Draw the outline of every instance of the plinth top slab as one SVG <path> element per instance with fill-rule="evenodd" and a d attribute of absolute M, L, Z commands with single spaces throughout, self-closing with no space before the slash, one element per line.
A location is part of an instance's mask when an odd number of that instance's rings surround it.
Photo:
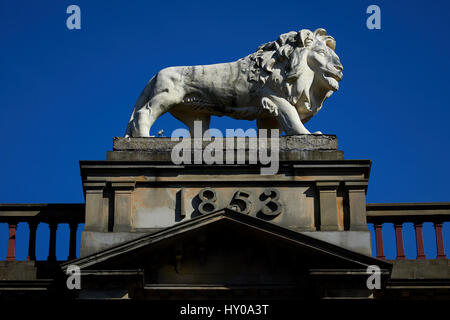
<path fill-rule="evenodd" d="M 274 143 L 270 138 L 264 139 L 263 144 L 255 137 L 235 137 L 217 138 L 198 140 L 186 138 L 188 145 L 192 146 L 192 150 L 204 149 L 210 144 L 214 142 L 215 146 L 220 145 L 224 154 L 227 152 L 245 152 L 247 159 L 249 150 L 261 149 L 262 148 L 272 151 L 277 146 L 279 150 L 279 161 L 292 160 L 340 160 L 344 159 L 343 152 L 338 150 L 337 139 L 336 135 L 297 135 L 295 136 L 283 136 L 278 138 L 278 143 Z M 108 160 L 134 160 L 171 161 L 170 157 L 175 146 L 181 143 L 182 138 L 172 140 L 172 138 L 166 137 L 128 138 L 120 137 L 113 138 L 113 151 L 108 152 L 107 157 Z"/>
<path fill-rule="evenodd" d="M 295 136 L 283 136 L 279 138 L 279 148 L 284 151 L 293 150 L 337 150 L 337 137 L 334 135 L 297 135 Z M 176 140 L 172 141 L 170 137 L 129 138 L 115 137 L 113 141 L 113 150 L 116 151 L 171 151 L 174 146 L 178 144 L 180 140 Z M 228 140 L 235 140 L 234 149 L 238 148 L 236 140 L 244 139 L 237 137 L 229 137 L 225 138 L 211 138 L 215 141 L 222 140 L 224 146 Z M 257 138 L 250 137 L 245 137 L 245 148 L 249 149 L 249 141 L 256 140 Z M 202 140 L 203 148 L 212 141 Z M 267 142 L 269 149 L 271 145 L 271 139 L 268 137 Z"/>

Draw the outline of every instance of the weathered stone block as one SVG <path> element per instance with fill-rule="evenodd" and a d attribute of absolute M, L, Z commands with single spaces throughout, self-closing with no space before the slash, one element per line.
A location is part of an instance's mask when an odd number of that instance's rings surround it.
<path fill-rule="evenodd" d="M 281 151 L 306 150 L 337 150 L 337 137 L 334 135 L 298 135 L 296 136 L 281 136 L 279 139 L 279 146 Z M 168 137 L 131 138 L 115 137 L 113 140 L 113 151 L 135 151 L 170 152 L 175 145 L 179 143 L 179 141 L 173 141 Z M 241 141 L 244 139 L 237 137 L 231 137 L 227 138 L 211 138 L 213 139 L 222 140 L 224 146 L 227 140 L 234 140 L 235 150 L 238 144 L 237 141 Z M 249 149 L 249 142 L 258 138 L 246 137 L 245 140 L 245 149 Z M 211 142 L 211 141 L 202 140 L 202 146 L 203 148 Z M 271 138 L 267 138 L 269 147 L 271 144 Z"/>
<path fill-rule="evenodd" d="M 335 135 L 300 135 L 296 136 L 283 136 L 278 139 L 279 155 L 279 161 L 310 160 L 340 160 L 344 159 L 344 152 L 337 150 L 337 139 Z M 113 141 L 113 151 L 107 152 L 107 160 L 138 161 L 171 161 L 171 156 L 174 146 L 178 145 L 180 141 L 172 141 L 171 138 L 161 137 L 139 138 L 129 138 L 115 137 Z M 232 153 L 235 160 L 238 154 L 243 154 L 243 158 L 248 162 L 250 149 L 256 152 L 260 149 L 256 138 L 244 138 L 230 137 L 228 138 L 213 138 L 213 141 L 218 141 L 223 147 L 223 162 L 226 162 L 226 156 L 227 152 Z M 267 151 L 272 151 L 272 142 L 270 138 L 267 139 Z M 201 143 L 202 150 L 212 142 L 203 140 Z M 190 144 L 192 147 L 192 151 L 199 150 L 191 138 Z M 233 148 L 226 150 L 227 145 Z"/>

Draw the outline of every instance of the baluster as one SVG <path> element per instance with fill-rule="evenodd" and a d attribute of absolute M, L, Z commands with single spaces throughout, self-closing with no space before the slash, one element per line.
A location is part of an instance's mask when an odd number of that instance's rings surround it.
<path fill-rule="evenodd" d="M 419 260 L 426 259 L 426 257 L 424 251 L 423 236 L 422 227 L 422 223 L 414 223 L 415 232 L 416 236 L 417 256 L 417 259 L 421 259 Z"/>
<path fill-rule="evenodd" d="M 403 242 L 402 229 L 402 223 L 395 223 L 394 226 L 395 226 L 396 244 L 397 251 L 397 255 L 396 259 L 399 260 L 405 260 L 404 246 Z"/>
<path fill-rule="evenodd" d="M 27 260 L 30 261 L 35 261 L 36 259 L 36 249 L 35 251 L 36 245 L 36 233 L 38 225 L 38 223 L 34 221 L 31 221 L 28 223 L 30 231 L 29 238 L 29 244 Z"/>
<path fill-rule="evenodd" d="M 70 234 L 69 247 L 69 251 L 68 260 L 71 260 L 76 259 L 76 236 L 78 225 L 77 223 L 70 223 Z"/>
<path fill-rule="evenodd" d="M 6 261 L 15 261 L 15 242 L 16 236 L 17 222 L 12 222 L 10 223 L 9 224 L 9 229 L 8 248 L 8 253 L 6 259 Z"/>
<path fill-rule="evenodd" d="M 376 250 L 377 258 L 385 260 L 383 245 L 382 230 L 382 224 L 380 223 L 374 223 L 375 232 L 376 244 Z"/>
<path fill-rule="evenodd" d="M 437 259 L 446 259 L 446 255 L 444 250 L 443 239 L 442 226 L 442 222 L 436 222 L 434 223 L 436 236 L 437 257 Z"/>
<path fill-rule="evenodd" d="M 49 249 L 48 261 L 56 261 L 56 233 L 58 225 L 54 222 L 50 222 L 49 225 L 50 230 Z"/>

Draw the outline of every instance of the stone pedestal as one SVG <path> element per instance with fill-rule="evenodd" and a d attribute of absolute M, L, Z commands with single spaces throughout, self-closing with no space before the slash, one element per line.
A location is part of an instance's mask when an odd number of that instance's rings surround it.
<path fill-rule="evenodd" d="M 179 142 L 164 138 L 115 138 L 113 151 L 107 152 L 107 161 L 80 161 L 81 171 L 86 201 L 86 223 L 82 238 L 81 255 L 85 256 L 131 239 L 169 227 L 181 222 L 228 207 L 289 229 L 363 253 L 370 255 L 370 237 L 365 220 L 365 196 L 371 164 L 370 160 L 344 160 L 343 153 L 337 149 L 337 137 L 328 135 L 283 136 L 279 139 L 278 172 L 272 175 L 261 175 L 261 163 L 249 163 L 256 138 L 224 138 L 220 141 L 224 148 L 222 162 L 212 164 L 198 163 L 174 164 L 171 157 L 173 149 Z M 188 140 L 193 147 L 192 153 L 207 148 L 209 141 L 198 144 Z M 276 152 L 269 138 L 266 146 L 269 152 Z M 246 160 L 239 163 L 230 163 L 231 153 L 234 159 Z M 225 150 L 225 146 L 233 145 L 231 149 Z"/>
<path fill-rule="evenodd" d="M 343 151 L 337 150 L 337 138 L 333 135 L 301 135 L 297 136 L 290 136 L 280 137 L 278 144 L 280 161 L 317 160 L 344 160 L 344 155 Z M 158 138 L 129 138 L 115 137 L 113 141 L 113 151 L 107 151 L 107 160 L 160 161 L 171 161 L 172 150 L 179 142 L 164 137 Z M 229 149 L 234 151 L 234 160 L 241 154 L 248 160 L 249 151 L 253 148 L 259 149 L 257 138 L 222 138 L 212 139 L 224 147 L 223 155 L 223 161 L 225 164 L 227 152 L 224 148 L 231 146 Z M 211 141 L 202 141 L 195 144 L 194 139 L 190 139 L 193 152 L 199 147 L 204 150 Z M 269 151 L 274 144 L 269 137 L 267 140 L 267 147 Z"/>

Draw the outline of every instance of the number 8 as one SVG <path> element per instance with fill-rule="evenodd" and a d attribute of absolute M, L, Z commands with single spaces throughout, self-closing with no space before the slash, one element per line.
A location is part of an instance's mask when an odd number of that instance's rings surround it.
<path fill-rule="evenodd" d="M 201 201 L 201 202 L 198 207 L 198 211 L 202 214 L 205 214 L 213 212 L 217 210 L 217 204 L 215 203 L 217 199 L 216 192 L 213 188 L 207 188 L 201 189 L 198 195 Z"/>

